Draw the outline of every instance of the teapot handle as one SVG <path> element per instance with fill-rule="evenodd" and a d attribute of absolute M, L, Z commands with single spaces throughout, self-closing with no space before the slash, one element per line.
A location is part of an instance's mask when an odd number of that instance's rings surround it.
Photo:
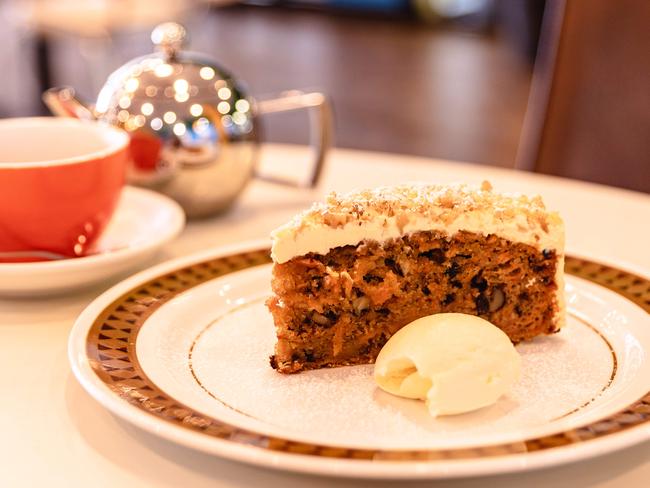
<path fill-rule="evenodd" d="M 280 98 L 257 101 L 257 111 L 261 114 L 266 114 L 284 112 L 308 108 L 310 116 L 310 144 L 314 151 L 314 159 L 312 171 L 309 179 L 304 185 L 291 180 L 267 175 L 256 175 L 262 179 L 275 183 L 291 186 L 305 186 L 311 188 L 317 185 L 321 176 L 327 153 L 331 145 L 332 133 L 332 112 L 330 103 L 325 95 L 319 92 L 305 93 L 298 91 L 290 91 L 284 93 Z"/>
<path fill-rule="evenodd" d="M 42 99 L 44 103 L 52 113 L 53 115 L 63 117 L 72 117 L 84 120 L 93 120 L 96 118 L 90 108 L 89 108 L 76 98 L 74 89 L 69 87 L 57 87 L 46 90 L 42 95 Z"/>

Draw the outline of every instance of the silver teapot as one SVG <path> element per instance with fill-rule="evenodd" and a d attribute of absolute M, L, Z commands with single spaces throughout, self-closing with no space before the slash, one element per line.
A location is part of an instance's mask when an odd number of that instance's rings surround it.
<path fill-rule="evenodd" d="M 212 215 L 226 210 L 255 174 L 260 135 L 258 115 L 301 109 L 310 110 L 311 136 L 315 157 L 307 183 L 301 185 L 315 186 L 318 182 L 330 142 L 331 128 L 331 109 L 325 96 L 320 93 L 287 92 L 280 98 L 258 102 L 247 94 L 244 86 L 226 70 L 201 55 L 181 50 L 186 38 L 186 31 L 180 24 L 169 22 L 156 27 L 150 36 L 158 52 L 134 59 L 112 73 L 101 90 L 94 106 L 87 106 L 76 99 L 72 88 L 53 88 L 43 93 L 43 100 L 55 115 L 101 120 L 126 130 L 131 136 L 130 150 L 131 158 L 127 179 L 130 183 L 151 188 L 168 195 L 180 203 L 190 218 Z M 281 179 L 272 179 L 278 183 L 296 185 L 300 183 Z"/>

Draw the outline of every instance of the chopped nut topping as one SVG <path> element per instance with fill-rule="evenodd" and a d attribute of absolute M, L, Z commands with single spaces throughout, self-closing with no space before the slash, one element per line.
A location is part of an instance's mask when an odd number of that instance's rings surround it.
<path fill-rule="evenodd" d="M 530 197 L 519 194 L 504 194 L 493 191 L 491 183 L 484 181 L 480 186 L 415 184 L 356 191 L 346 194 L 330 193 L 324 202 L 314 204 L 311 208 L 297 215 L 290 221 L 272 232 L 272 256 L 275 262 L 283 262 L 295 256 L 311 252 L 324 253 L 333 247 L 344 245 L 355 245 L 365 239 L 384 240 L 423 230 L 447 230 L 452 234 L 462 229 L 484 234 L 493 234 L 532 245 L 563 249 L 563 222 L 557 213 L 547 211 L 540 196 Z"/>
<path fill-rule="evenodd" d="M 486 180 L 484 180 L 481 185 L 481 190 L 484 191 L 491 191 L 493 188 L 490 182 Z"/>
<path fill-rule="evenodd" d="M 408 214 L 418 214 L 428 216 L 446 223 L 450 223 L 467 211 L 475 211 L 488 208 L 492 209 L 495 216 L 502 220 L 516 219 L 521 214 L 530 225 L 537 223 L 547 232 L 549 219 L 553 222 L 560 218 L 547 212 L 540 196 L 530 198 L 523 195 L 510 195 L 493 192 L 492 186 L 488 181 L 484 181 L 479 188 L 463 185 L 406 185 L 391 187 L 383 187 L 372 190 L 362 190 L 343 195 L 333 192 L 328 195 L 325 203 L 317 203 L 294 219 L 296 228 L 324 225 L 333 228 L 340 228 L 350 222 L 368 222 L 380 216 L 387 217 L 398 216 L 400 223 L 408 222 Z"/>

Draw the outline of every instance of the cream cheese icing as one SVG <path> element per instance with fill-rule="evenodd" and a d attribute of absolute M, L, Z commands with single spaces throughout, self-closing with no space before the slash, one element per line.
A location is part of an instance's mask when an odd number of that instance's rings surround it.
<path fill-rule="evenodd" d="M 463 185 L 446 186 L 436 185 L 416 185 L 389 187 L 353 192 L 342 196 L 332 193 L 325 203 L 316 203 L 308 210 L 294 217 L 291 221 L 272 232 L 272 259 L 280 264 L 295 257 L 310 253 L 325 254 L 334 248 L 347 245 L 356 245 L 365 240 L 384 241 L 418 231 L 439 231 L 452 236 L 460 230 L 486 235 L 493 234 L 511 241 L 525 243 L 540 249 L 556 250 L 561 255 L 564 248 L 563 222 L 557 213 L 547 211 L 540 197 L 531 198 L 521 195 L 498 194 L 494 192 L 486 181 L 480 188 Z"/>

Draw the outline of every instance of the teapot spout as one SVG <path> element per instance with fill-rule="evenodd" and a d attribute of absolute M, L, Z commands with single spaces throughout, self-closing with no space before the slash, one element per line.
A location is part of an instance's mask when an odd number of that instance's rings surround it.
<path fill-rule="evenodd" d="M 49 89 L 43 93 L 42 100 L 54 116 L 78 118 L 84 120 L 95 120 L 96 118 L 92 110 L 75 97 L 74 89 L 67 87 L 57 87 Z"/>

